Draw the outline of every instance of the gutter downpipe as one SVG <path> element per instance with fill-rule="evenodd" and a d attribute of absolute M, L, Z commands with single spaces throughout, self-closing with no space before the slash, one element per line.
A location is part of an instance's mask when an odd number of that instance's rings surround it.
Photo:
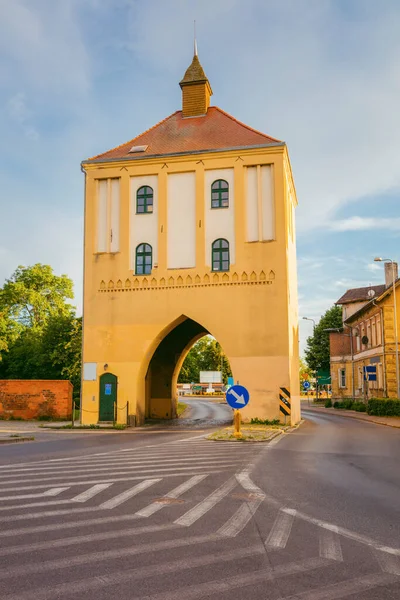
<path fill-rule="evenodd" d="M 80 403 L 80 415 L 79 420 L 82 425 L 82 417 L 83 413 L 82 406 L 83 376 L 83 361 L 84 339 L 84 323 L 85 301 L 85 265 L 86 261 L 85 259 L 86 243 L 85 245 L 86 237 L 86 180 L 87 174 L 81 163 L 81 171 L 84 175 L 84 215 L 83 248 L 83 275 L 82 298 L 82 336 L 81 359 L 81 380 Z"/>

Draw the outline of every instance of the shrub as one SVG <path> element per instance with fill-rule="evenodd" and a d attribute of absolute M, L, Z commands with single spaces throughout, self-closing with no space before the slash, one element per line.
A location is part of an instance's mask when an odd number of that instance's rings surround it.
<path fill-rule="evenodd" d="M 331 399 L 327 399 L 325 402 L 325 408 L 330 408 L 332 407 L 332 403 Z"/>
<path fill-rule="evenodd" d="M 353 405 L 353 400 L 351 399 L 344 399 L 342 403 L 342 408 L 347 410 L 351 410 Z"/>
<path fill-rule="evenodd" d="M 267 425 L 279 425 L 280 423 L 279 419 L 267 420 L 269 419 L 263 420 L 256 417 L 251 419 L 250 424 Z"/>
<path fill-rule="evenodd" d="M 400 416 L 400 399 L 383 399 L 371 398 L 368 403 L 367 411 L 369 415 L 380 416 Z"/>
<path fill-rule="evenodd" d="M 343 402 L 336 401 L 333 403 L 333 407 L 336 409 L 340 409 L 343 408 L 342 403 Z"/>

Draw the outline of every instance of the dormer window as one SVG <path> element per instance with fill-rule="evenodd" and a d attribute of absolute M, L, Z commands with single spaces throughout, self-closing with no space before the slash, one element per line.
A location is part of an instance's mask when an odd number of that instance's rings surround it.
<path fill-rule="evenodd" d="M 220 179 L 213 182 L 211 188 L 211 208 L 229 208 L 229 185 L 227 181 Z"/>
<path fill-rule="evenodd" d="M 137 214 L 152 213 L 153 211 L 153 201 L 154 195 L 153 188 L 149 186 L 142 186 L 137 190 L 136 199 L 136 210 Z"/>

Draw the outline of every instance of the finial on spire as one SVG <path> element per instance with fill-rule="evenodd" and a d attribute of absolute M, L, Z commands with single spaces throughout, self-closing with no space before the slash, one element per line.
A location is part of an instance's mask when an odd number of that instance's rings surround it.
<path fill-rule="evenodd" d="M 196 20 L 194 20 L 194 56 L 198 56 L 197 44 L 196 33 Z"/>

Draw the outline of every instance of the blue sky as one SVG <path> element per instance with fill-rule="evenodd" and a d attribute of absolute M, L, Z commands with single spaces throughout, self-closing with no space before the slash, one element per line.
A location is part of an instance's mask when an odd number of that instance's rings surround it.
<path fill-rule="evenodd" d="M 81 307 L 83 177 L 80 171 L 80 160 L 130 139 L 180 107 L 179 82 L 192 57 L 193 18 L 197 20 L 198 54 L 214 90 L 213 103 L 255 128 L 287 142 L 292 162 L 299 201 L 297 212 L 300 314 L 317 319 L 347 288 L 383 282 L 383 268 L 371 261 L 376 254 L 398 259 L 400 228 L 400 154 L 398 147 L 400 127 L 400 5 L 397 0 L 273 0 L 62 0 L 0 0 L 0 165 L 1 197 L 0 282 L 11 274 L 18 264 L 50 263 L 57 273 L 67 273 L 75 280 L 76 304 Z M 302 342 L 311 331 L 311 323 L 300 323 Z"/>

